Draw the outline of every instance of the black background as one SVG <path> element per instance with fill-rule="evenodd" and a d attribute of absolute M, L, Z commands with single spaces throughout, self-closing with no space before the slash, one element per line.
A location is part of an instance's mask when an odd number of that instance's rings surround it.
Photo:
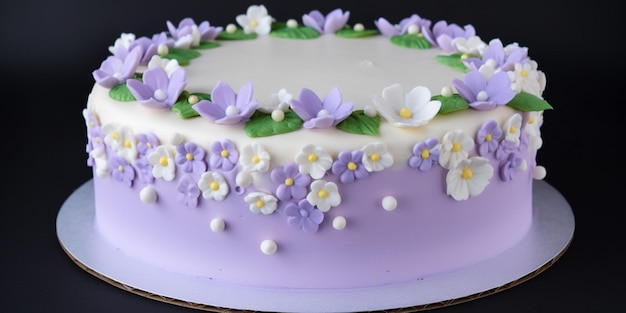
<path fill-rule="evenodd" d="M 191 312 L 195 310 L 144 298 L 110 285 L 79 268 L 63 251 L 56 237 L 56 216 L 65 199 L 78 187 L 91 178 L 91 171 L 85 164 L 86 131 L 81 112 L 93 84 L 91 73 L 109 54 L 108 48 L 122 32 L 131 32 L 139 36 L 148 36 L 166 29 L 166 19 L 176 23 L 185 17 L 193 17 L 197 22 L 208 20 L 214 25 L 224 26 L 257 1 L 130 1 L 108 1 L 61 0 L 57 1 L 4 1 L 0 13 L 0 57 L 2 136 L 2 188 L 0 264 L 2 269 L 0 312 Z M 547 75 L 547 87 L 543 96 L 555 109 L 545 113 L 542 131 L 544 145 L 539 151 L 538 162 L 549 171 L 545 180 L 559 190 L 571 205 L 576 221 L 574 238 L 568 250 L 555 264 L 538 276 L 517 286 L 477 300 L 436 310 L 440 312 L 612 312 L 624 310 L 624 196 L 626 160 L 622 157 L 626 130 L 624 114 L 624 12 L 617 9 L 611 0 L 569 1 L 418 0 L 412 1 L 383 0 L 377 1 L 264 1 L 269 13 L 278 20 L 297 19 L 314 8 L 326 13 L 336 8 L 351 11 L 350 23 L 361 22 L 370 28 L 379 16 L 395 22 L 414 13 L 434 21 L 443 19 L 460 25 L 473 24 L 483 41 L 499 37 L 505 44 L 513 42 L 529 47 L 529 54 Z"/>

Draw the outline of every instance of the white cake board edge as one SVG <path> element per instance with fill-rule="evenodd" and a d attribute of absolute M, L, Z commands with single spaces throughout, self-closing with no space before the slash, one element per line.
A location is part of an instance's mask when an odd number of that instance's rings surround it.
<path fill-rule="evenodd" d="M 97 277 L 125 290 L 156 300 L 197 309 L 218 312 L 231 312 L 235 310 L 246 310 L 276 312 L 350 312 L 375 311 L 406 308 L 410 312 L 462 303 L 507 289 L 538 275 L 553 264 L 565 251 L 572 240 L 575 226 L 574 215 L 566 199 L 553 187 L 545 181 L 535 181 L 533 188 L 533 224 L 527 235 L 516 245 L 496 257 L 465 269 L 412 282 L 375 287 L 341 290 L 299 290 L 250 288 L 230 286 L 165 271 L 151 266 L 127 256 L 111 245 L 94 230 L 94 209 L 93 180 L 89 180 L 74 191 L 66 200 L 59 211 L 56 222 L 58 239 L 63 249 L 78 266 Z"/>

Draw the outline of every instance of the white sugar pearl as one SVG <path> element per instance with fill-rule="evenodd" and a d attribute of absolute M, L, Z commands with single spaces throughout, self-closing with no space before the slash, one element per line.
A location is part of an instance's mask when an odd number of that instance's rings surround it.
<path fill-rule="evenodd" d="M 252 176 L 249 172 L 243 171 L 236 175 L 236 184 L 241 187 L 246 187 L 250 185 L 252 181 Z"/>
<path fill-rule="evenodd" d="M 169 141 L 172 145 L 178 145 L 184 141 L 184 138 L 182 134 L 178 133 L 175 133 L 171 135 Z"/>
<path fill-rule="evenodd" d="M 188 100 L 189 104 L 196 104 L 199 100 L 199 99 L 196 95 L 192 95 L 188 97 Z"/>
<path fill-rule="evenodd" d="M 334 229 L 339 230 L 340 230 L 344 229 L 346 225 L 346 221 L 345 217 L 341 216 L 334 217 L 332 225 Z"/>
<path fill-rule="evenodd" d="M 452 96 L 453 92 L 451 88 L 448 86 L 444 86 L 441 91 L 441 95 L 445 97 L 449 97 Z"/>
<path fill-rule="evenodd" d="M 272 240 L 265 240 L 261 243 L 260 247 L 261 251 L 265 254 L 269 255 L 274 254 L 277 250 L 277 244 Z"/>
<path fill-rule="evenodd" d="M 545 177 L 547 173 L 545 167 L 541 166 L 536 166 L 533 171 L 533 178 L 537 180 L 543 180 Z"/>
<path fill-rule="evenodd" d="M 273 113 L 272 111 L 271 116 L 273 120 L 278 122 L 283 121 L 285 116 L 284 111 L 283 111 L 279 109 L 275 109 L 277 110 L 273 110 Z"/>
<path fill-rule="evenodd" d="M 298 27 L 298 22 L 294 19 L 289 19 L 287 22 L 287 27 L 291 28 L 295 28 Z"/>
<path fill-rule="evenodd" d="M 388 211 L 392 211 L 396 209 L 397 205 L 397 200 L 392 196 L 385 196 L 382 201 L 382 205 L 385 210 Z"/>
<path fill-rule="evenodd" d="M 377 115 L 377 111 L 375 107 L 376 106 L 370 105 L 366 105 L 364 108 L 364 114 L 369 117 L 374 117 Z"/>
<path fill-rule="evenodd" d="M 365 29 L 364 25 L 360 23 L 356 23 L 353 28 L 353 30 L 359 32 L 364 30 Z"/>
<path fill-rule="evenodd" d="M 408 27 L 407 32 L 410 34 L 418 34 L 419 32 L 419 26 L 413 24 Z"/>
<path fill-rule="evenodd" d="M 213 232 L 219 232 L 223 231 L 225 227 L 225 223 L 223 219 L 219 218 L 213 218 L 210 223 L 210 227 Z"/>
<path fill-rule="evenodd" d="M 233 33 L 237 30 L 237 26 L 236 25 L 231 23 L 227 25 L 225 30 L 226 30 L 227 33 Z"/>
<path fill-rule="evenodd" d="M 152 186 L 145 186 L 140 192 L 140 199 L 143 203 L 147 203 L 147 204 L 156 202 L 157 198 L 157 196 L 156 192 Z"/>
<path fill-rule="evenodd" d="M 157 49 L 157 53 L 159 56 L 166 55 L 169 53 L 169 49 L 167 45 L 163 44 L 160 44 Z"/>

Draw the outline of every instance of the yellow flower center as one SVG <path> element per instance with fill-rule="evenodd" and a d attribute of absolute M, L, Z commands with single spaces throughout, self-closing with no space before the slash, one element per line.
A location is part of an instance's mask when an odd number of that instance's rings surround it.
<path fill-rule="evenodd" d="M 252 27 L 257 27 L 258 25 L 258 21 L 256 20 L 252 20 L 251 19 L 250 24 Z"/>
<path fill-rule="evenodd" d="M 452 152 L 457 152 L 461 150 L 461 144 L 458 142 L 453 142 L 452 147 Z"/>
<path fill-rule="evenodd" d="M 117 140 L 119 136 L 119 133 L 117 131 L 113 131 L 111 134 L 111 137 L 115 140 Z"/>
<path fill-rule="evenodd" d="M 465 59 L 469 58 L 469 55 L 465 53 L 464 53 L 461 55 L 461 59 Z"/>
<path fill-rule="evenodd" d="M 252 159 L 252 163 L 256 164 L 260 162 L 260 157 L 258 156 L 254 156 Z"/>
<path fill-rule="evenodd" d="M 464 168 L 462 171 L 461 176 L 462 178 L 467 180 L 471 179 L 473 174 L 470 168 Z"/>
<path fill-rule="evenodd" d="M 348 169 L 353 171 L 357 169 L 357 165 L 353 162 L 349 162 L 347 165 L 347 167 Z"/>
<path fill-rule="evenodd" d="M 516 130 L 515 126 L 510 126 L 509 131 L 509 133 L 513 134 L 517 131 Z"/>
<path fill-rule="evenodd" d="M 164 167 L 168 165 L 168 161 L 167 157 L 163 156 L 159 159 L 159 164 Z"/>
<path fill-rule="evenodd" d="M 230 153 L 226 150 L 222 150 L 221 152 L 221 156 L 224 158 L 225 158 L 229 157 Z"/>
<path fill-rule="evenodd" d="M 430 153 L 428 149 L 423 149 L 421 152 L 421 158 L 424 159 L 428 159 L 430 155 Z"/>
<path fill-rule="evenodd" d="M 214 191 L 218 190 L 219 188 L 219 184 L 217 182 L 213 181 L 210 184 L 210 189 Z"/>
<path fill-rule="evenodd" d="M 325 190 L 320 190 L 318 193 L 318 197 L 322 199 L 326 198 L 328 196 L 328 192 Z"/>
<path fill-rule="evenodd" d="M 485 138 L 485 141 L 490 142 L 492 140 L 492 136 L 491 134 L 487 134 Z"/>
<path fill-rule="evenodd" d="M 295 183 L 294 182 L 293 178 L 286 178 L 285 181 L 285 185 L 290 186 L 291 186 Z"/>
<path fill-rule="evenodd" d="M 308 161 L 311 162 L 316 162 L 318 159 L 317 155 L 312 153 L 308 155 Z"/>
<path fill-rule="evenodd" d="M 90 127 L 94 127 L 95 125 L 96 124 L 92 121 L 90 121 L 89 124 Z"/>
<path fill-rule="evenodd" d="M 520 73 L 521 77 L 525 77 L 524 78 L 528 76 L 528 72 L 526 70 L 522 70 Z"/>
<path fill-rule="evenodd" d="M 187 153 L 186 155 L 186 159 L 190 161 L 192 161 L 194 159 L 194 155 L 191 153 Z"/>
<path fill-rule="evenodd" d="M 265 204 L 263 200 L 257 200 L 256 203 L 255 203 L 258 208 L 261 208 L 265 206 Z"/>
<path fill-rule="evenodd" d="M 131 146 L 131 141 L 127 139 L 127 140 L 124 141 L 124 147 L 126 148 L 130 148 Z"/>
<path fill-rule="evenodd" d="M 151 143 L 149 142 L 147 144 L 146 142 L 146 146 L 149 148 L 152 148 L 153 147 Z"/>
<path fill-rule="evenodd" d="M 124 167 L 120 165 L 119 167 L 118 165 L 118 171 L 120 172 L 124 172 Z"/>
<path fill-rule="evenodd" d="M 532 115 L 530 118 L 529 116 L 528 124 L 533 124 L 535 121 L 535 119 Z"/>
<path fill-rule="evenodd" d="M 405 118 L 410 118 L 412 117 L 412 113 L 409 108 L 405 107 L 403 107 L 400 111 L 399 113 L 400 117 Z"/>
<path fill-rule="evenodd" d="M 370 158 L 371 160 L 376 162 L 380 160 L 380 155 L 377 153 L 375 153 L 371 155 Z"/>

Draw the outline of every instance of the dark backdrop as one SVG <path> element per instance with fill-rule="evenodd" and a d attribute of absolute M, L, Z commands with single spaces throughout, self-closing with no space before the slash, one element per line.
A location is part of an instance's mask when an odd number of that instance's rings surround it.
<path fill-rule="evenodd" d="M 123 31 L 148 36 L 166 29 L 165 20 L 176 22 L 185 17 L 210 21 L 212 25 L 225 25 L 258 1 L 134 1 L 34 0 L 2 2 L 0 13 L 1 37 L 0 56 L 2 136 L 2 191 L 0 263 L 3 271 L 0 312 L 193 312 L 189 309 L 143 298 L 112 286 L 82 270 L 69 259 L 57 241 L 55 225 L 56 214 L 66 198 L 80 185 L 91 178 L 91 171 L 85 164 L 85 128 L 81 113 L 93 83 L 92 73 L 109 54 L 108 48 Z M 482 39 L 500 38 L 505 43 L 516 42 L 529 48 L 529 53 L 547 75 L 547 86 L 544 96 L 555 109 L 545 113 L 545 123 L 542 129 L 544 145 L 539 151 L 538 162 L 548 170 L 546 181 L 558 189 L 570 203 L 576 219 L 574 239 L 564 256 L 542 274 L 513 288 L 467 303 L 444 308 L 442 312 L 610 312 L 625 308 L 623 298 L 624 208 L 623 199 L 625 161 L 621 154 L 624 144 L 624 28 L 623 14 L 608 0 L 584 1 L 497 1 L 493 0 L 275 1 L 263 2 L 277 20 L 298 19 L 313 8 L 325 12 L 338 8 L 351 11 L 351 22 L 359 21 L 370 27 L 379 16 L 395 22 L 414 13 L 434 21 L 442 19 L 462 25 L 473 24 Z"/>

